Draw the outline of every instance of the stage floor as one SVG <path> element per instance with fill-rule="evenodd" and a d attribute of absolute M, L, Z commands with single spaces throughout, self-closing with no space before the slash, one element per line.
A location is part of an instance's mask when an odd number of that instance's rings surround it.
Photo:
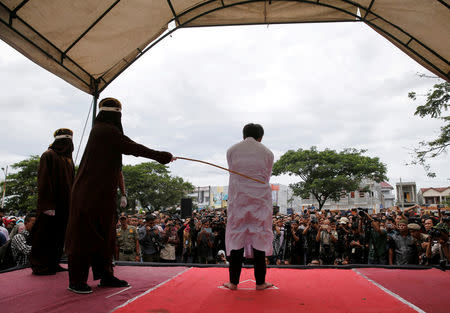
<path fill-rule="evenodd" d="M 412 270 L 372 268 L 356 269 L 312 269 L 268 268 L 266 280 L 274 284 L 271 289 L 256 291 L 252 268 L 243 268 L 238 291 L 231 291 L 220 286 L 228 279 L 228 268 L 222 268 L 115 266 L 115 275 L 130 282 L 131 286 L 126 288 L 99 288 L 90 278 L 89 283 L 95 292 L 87 295 L 78 295 L 67 290 L 68 280 L 68 272 L 62 272 L 52 276 L 33 276 L 29 268 L 0 274 L 0 311 L 4 313 L 21 312 L 121 312 L 160 312 L 169 313 L 212 312 L 216 313 L 235 312 L 390 312 L 450 312 L 450 273 L 434 269 Z"/>

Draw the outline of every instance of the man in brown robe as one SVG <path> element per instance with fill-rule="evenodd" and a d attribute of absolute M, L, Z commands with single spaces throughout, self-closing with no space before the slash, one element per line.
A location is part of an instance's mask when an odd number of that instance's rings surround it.
<path fill-rule="evenodd" d="M 116 196 L 122 162 L 122 154 L 147 157 L 165 165 L 173 160 L 172 154 L 153 150 L 134 142 L 123 134 L 121 122 L 121 103 L 113 98 L 105 98 L 99 104 L 99 111 L 92 129 L 77 173 L 72 191 L 69 220 L 66 238 L 66 250 L 68 255 L 69 269 L 69 290 L 78 293 L 91 293 L 92 289 L 87 283 L 89 269 L 92 265 L 94 281 L 100 279 L 100 287 L 124 287 L 129 285 L 126 281 L 118 279 L 113 275 L 112 260 L 114 254 L 116 231 Z"/>
<path fill-rule="evenodd" d="M 31 251 L 30 262 L 33 274 L 38 275 L 51 275 L 68 269 L 62 268 L 59 264 L 63 249 L 66 230 L 69 213 L 70 198 L 74 177 L 74 164 L 72 158 L 72 153 L 74 149 L 72 140 L 73 132 L 69 129 L 62 128 L 55 131 L 54 136 L 55 140 L 41 156 L 38 171 L 38 195 L 37 218 L 31 232 Z"/>

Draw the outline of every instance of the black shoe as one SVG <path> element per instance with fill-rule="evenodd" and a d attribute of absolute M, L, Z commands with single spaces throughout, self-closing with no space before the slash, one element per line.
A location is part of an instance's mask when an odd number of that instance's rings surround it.
<path fill-rule="evenodd" d="M 61 272 L 68 271 L 68 269 L 61 267 L 63 266 L 57 265 L 55 268 L 55 272 Z"/>
<path fill-rule="evenodd" d="M 74 284 L 70 283 L 68 289 L 69 290 L 75 293 L 82 294 L 87 294 L 92 293 L 92 290 L 90 286 L 85 283 L 80 283 Z"/>
<path fill-rule="evenodd" d="M 32 271 L 33 275 L 41 276 L 45 276 L 54 275 L 57 273 L 54 271 L 49 270 L 45 270 L 43 271 L 33 271 L 33 273 Z"/>
<path fill-rule="evenodd" d="M 109 276 L 105 278 L 103 278 L 101 279 L 99 285 L 97 286 L 102 287 L 126 287 L 130 286 L 127 281 L 118 279 L 117 277 L 113 276 Z"/>

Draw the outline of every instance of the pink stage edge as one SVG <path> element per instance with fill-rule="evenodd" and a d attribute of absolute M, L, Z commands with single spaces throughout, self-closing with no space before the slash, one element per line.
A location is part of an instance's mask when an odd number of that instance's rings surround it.
<path fill-rule="evenodd" d="M 31 268 L 0 274 L 0 313 L 23 313 L 40 312 L 44 313 L 59 312 L 75 312 L 79 313 L 98 312 L 108 312 L 132 298 L 161 283 L 185 270 L 185 267 L 152 267 L 118 266 L 115 269 L 115 276 L 126 280 L 131 284 L 131 288 L 101 288 L 97 286 L 100 281 L 92 281 L 92 275 L 87 283 L 93 288 L 93 293 L 85 295 L 76 294 L 67 290 L 68 284 L 68 272 L 61 272 L 51 276 L 36 276 L 31 274 Z"/>

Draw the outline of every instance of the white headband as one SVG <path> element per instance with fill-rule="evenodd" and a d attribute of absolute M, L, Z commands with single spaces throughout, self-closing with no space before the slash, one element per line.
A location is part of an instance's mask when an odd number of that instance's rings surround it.
<path fill-rule="evenodd" d="M 121 112 L 121 108 L 117 107 L 103 107 L 99 108 L 99 111 L 106 111 L 117 112 Z"/>
<path fill-rule="evenodd" d="M 70 135 L 58 135 L 54 137 L 56 139 L 54 140 L 59 139 L 67 138 L 72 139 L 72 136 Z"/>

